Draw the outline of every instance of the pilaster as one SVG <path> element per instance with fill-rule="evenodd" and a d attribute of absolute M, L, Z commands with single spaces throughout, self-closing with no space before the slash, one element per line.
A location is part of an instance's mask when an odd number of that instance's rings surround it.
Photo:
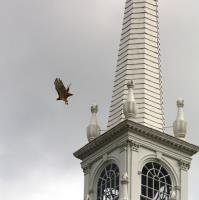
<path fill-rule="evenodd" d="M 90 191 L 89 187 L 89 183 L 90 175 L 91 166 L 89 165 L 82 167 L 84 175 L 84 199 L 85 199 L 89 196 L 87 195 L 91 196 L 90 195 L 89 193 L 90 193 L 89 189 Z"/>
<path fill-rule="evenodd" d="M 131 177 L 130 194 L 130 199 L 140 199 L 140 188 L 141 180 L 140 176 L 138 172 L 139 166 L 138 168 L 139 158 L 139 152 L 140 146 L 139 144 L 135 142 L 131 142 L 130 147 L 131 152 L 131 156 L 130 160 L 131 160 L 130 164 L 131 170 Z"/>
<path fill-rule="evenodd" d="M 181 160 L 182 161 L 179 161 L 180 177 L 181 184 L 180 193 L 180 200 L 187 200 L 188 198 L 188 171 L 190 167 L 190 163 L 189 163 L 185 161 Z"/>
<path fill-rule="evenodd" d="M 128 195 L 129 197 L 128 192 L 128 182 L 129 184 L 128 176 L 127 172 L 125 173 L 121 176 L 121 187 L 120 200 L 129 200 Z"/>

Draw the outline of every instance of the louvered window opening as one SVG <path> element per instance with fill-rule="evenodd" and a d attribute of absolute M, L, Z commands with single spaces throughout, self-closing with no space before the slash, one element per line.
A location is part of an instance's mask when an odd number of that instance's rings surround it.
<path fill-rule="evenodd" d="M 114 163 L 110 164 L 104 168 L 99 178 L 97 185 L 97 200 L 119 200 L 119 169 L 116 164 L 112 164 Z"/>
<path fill-rule="evenodd" d="M 171 177 L 163 166 L 159 164 L 154 162 L 149 162 L 151 163 L 148 163 L 143 167 L 141 179 L 141 195 L 140 200 L 169 200 L 169 197 L 172 187 Z"/>

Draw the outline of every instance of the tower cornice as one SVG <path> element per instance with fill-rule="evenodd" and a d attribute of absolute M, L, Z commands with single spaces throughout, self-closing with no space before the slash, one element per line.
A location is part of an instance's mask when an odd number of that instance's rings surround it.
<path fill-rule="evenodd" d="M 125 120 L 103 134 L 97 138 L 87 144 L 75 152 L 74 155 L 75 157 L 81 159 L 79 160 L 83 160 L 98 150 L 109 144 L 113 141 L 125 134 L 126 138 L 129 142 L 133 142 L 130 136 L 132 132 L 135 135 L 140 136 L 144 138 L 149 139 L 159 144 L 164 145 L 180 152 L 182 152 L 188 155 L 188 156 L 192 156 L 198 152 L 199 150 L 199 146 L 194 145 L 188 142 L 181 140 L 170 135 L 151 128 L 145 126 L 136 122 L 131 121 L 129 120 Z"/>

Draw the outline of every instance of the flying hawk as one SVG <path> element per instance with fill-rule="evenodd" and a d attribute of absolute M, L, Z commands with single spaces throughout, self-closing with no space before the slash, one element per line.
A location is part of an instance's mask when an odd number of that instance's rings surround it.
<path fill-rule="evenodd" d="M 66 103 L 64 104 L 68 104 L 68 97 L 72 96 L 74 94 L 69 93 L 70 84 L 66 89 L 61 79 L 57 78 L 56 78 L 54 82 L 55 88 L 58 94 L 58 96 L 57 100 L 62 100 Z"/>

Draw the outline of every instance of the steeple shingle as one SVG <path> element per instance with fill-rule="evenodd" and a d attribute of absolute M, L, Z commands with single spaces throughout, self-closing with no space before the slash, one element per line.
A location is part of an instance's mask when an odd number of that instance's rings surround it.
<path fill-rule="evenodd" d="M 121 37 L 118 58 L 116 69 L 113 91 L 108 123 L 108 129 L 112 128 L 120 122 L 124 120 L 123 105 L 127 98 L 128 91 L 126 85 L 131 80 L 133 80 L 135 85 L 134 90 L 135 99 L 137 104 L 138 110 L 136 117 L 137 122 L 152 128 L 162 131 L 164 124 L 164 120 L 162 98 L 162 86 L 161 82 L 160 59 L 159 43 L 158 22 L 158 6 L 156 0 L 126 0 L 125 9 L 122 32 Z"/>

